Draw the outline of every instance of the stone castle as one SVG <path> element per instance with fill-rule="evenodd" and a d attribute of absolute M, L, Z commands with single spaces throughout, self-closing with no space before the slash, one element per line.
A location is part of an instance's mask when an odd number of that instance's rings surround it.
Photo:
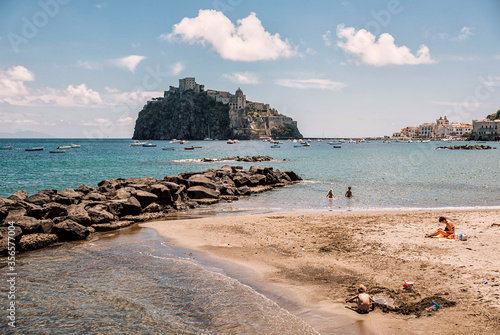
<path fill-rule="evenodd" d="M 245 138 L 253 138 L 272 137 L 271 130 L 274 128 L 281 128 L 287 125 L 297 129 L 297 122 L 291 118 L 280 114 L 268 104 L 259 102 L 255 102 L 247 100 L 246 96 L 239 87 L 234 94 L 226 91 L 221 91 L 210 89 L 205 90 L 204 85 L 198 84 L 194 77 L 187 77 L 179 80 L 179 87 L 170 86 L 168 91 L 164 91 L 164 98 L 154 98 L 153 101 L 148 101 L 148 104 L 166 100 L 171 96 L 176 95 L 181 95 L 189 89 L 195 93 L 204 93 L 210 98 L 216 101 L 229 106 L 229 115 L 231 122 L 231 127 L 236 137 Z"/>

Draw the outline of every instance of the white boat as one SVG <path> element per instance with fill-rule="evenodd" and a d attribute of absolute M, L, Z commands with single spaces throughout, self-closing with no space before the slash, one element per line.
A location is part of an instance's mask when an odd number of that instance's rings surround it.
<path fill-rule="evenodd" d="M 71 143 L 71 148 L 80 148 L 81 146 L 80 145 L 72 144 Z"/>
<path fill-rule="evenodd" d="M 155 147 L 158 145 L 150 143 L 145 143 L 147 144 L 144 144 L 141 146 L 146 147 Z"/>
<path fill-rule="evenodd" d="M 25 151 L 43 151 L 44 149 L 44 147 L 35 147 L 31 148 L 26 148 Z"/>
<path fill-rule="evenodd" d="M 72 147 L 70 146 L 58 146 L 57 149 L 62 150 L 66 149 L 70 149 Z"/>
<path fill-rule="evenodd" d="M 4 147 L 0 147 L 0 150 L 11 150 L 14 148 L 11 146 L 8 146 Z"/>
<path fill-rule="evenodd" d="M 422 143 L 428 143 L 431 141 L 429 140 L 422 140 Z"/>
<path fill-rule="evenodd" d="M 144 146 L 142 145 L 147 144 L 147 142 L 141 142 L 137 140 L 134 141 L 134 142 L 129 145 L 132 146 Z"/>
<path fill-rule="evenodd" d="M 178 144 L 185 144 L 189 143 L 189 141 L 183 140 L 182 140 L 178 142 L 180 143 Z"/>
<path fill-rule="evenodd" d="M 172 139 L 169 143 L 178 143 L 182 141 L 176 139 Z"/>
<path fill-rule="evenodd" d="M 204 140 L 205 141 L 213 141 L 213 139 L 209 137 L 205 137 Z"/>

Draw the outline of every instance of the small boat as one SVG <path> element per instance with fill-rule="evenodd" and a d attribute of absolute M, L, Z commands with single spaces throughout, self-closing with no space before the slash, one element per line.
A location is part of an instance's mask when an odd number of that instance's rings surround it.
<path fill-rule="evenodd" d="M 342 147 L 338 145 L 334 145 L 333 148 L 340 148 Z"/>
<path fill-rule="evenodd" d="M 194 150 L 194 147 L 185 147 L 184 150 Z"/>
<path fill-rule="evenodd" d="M 150 143 L 145 143 L 147 144 L 144 144 L 141 146 L 146 147 L 155 147 L 158 145 Z"/>
<path fill-rule="evenodd" d="M 207 137 L 203 139 L 205 140 L 203 141 L 213 141 L 213 139 L 209 137 Z"/>
<path fill-rule="evenodd" d="M 44 147 L 32 147 L 34 148 L 28 148 L 24 150 L 26 151 L 43 151 L 44 149 Z"/>
<path fill-rule="evenodd" d="M 272 146 L 271 144 L 271 148 L 279 148 L 281 147 L 277 144 L 273 144 Z"/>
<path fill-rule="evenodd" d="M 180 141 L 181 140 L 173 139 L 168 143 L 179 143 Z"/>
<path fill-rule="evenodd" d="M 233 140 L 229 139 L 227 140 L 227 144 L 234 144 L 235 142 Z"/>
<path fill-rule="evenodd" d="M 202 146 L 193 146 L 193 148 L 202 148 Z"/>
<path fill-rule="evenodd" d="M 310 145 L 308 141 L 305 141 L 302 145 L 302 146 L 307 147 L 311 146 Z"/>
<path fill-rule="evenodd" d="M 295 144 L 294 147 L 297 148 L 299 148 L 303 146 L 299 144 Z"/>
<path fill-rule="evenodd" d="M 165 150 L 175 150 L 175 148 L 173 147 L 163 147 L 160 149 Z"/>
<path fill-rule="evenodd" d="M 57 149 L 62 149 L 60 150 L 69 149 L 72 147 L 70 146 L 58 146 Z"/>
<path fill-rule="evenodd" d="M 63 150 L 52 150 L 48 152 L 52 153 L 64 153 L 67 151 Z"/>
<path fill-rule="evenodd" d="M 422 140 L 422 143 L 428 143 L 431 141 L 429 140 Z"/>
<path fill-rule="evenodd" d="M 178 143 L 180 144 L 185 144 L 189 143 L 189 141 L 183 140 Z"/>
<path fill-rule="evenodd" d="M 137 140 L 134 141 L 134 142 L 129 145 L 132 146 L 144 146 L 142 145 L 147 144 L 147 142 L 141 142 Z"/>
<path fill-rule="evenodd" d="M 81 146 L 80 145 L 72 144 L 71 143 L 71 148 L 80 148 Z"/>
<path fill-rule="evenodd" d="M 11 150 L 14 148 L 11 146 L 8 146 L 4 147 L 0 147 L 0 150 Z"/>

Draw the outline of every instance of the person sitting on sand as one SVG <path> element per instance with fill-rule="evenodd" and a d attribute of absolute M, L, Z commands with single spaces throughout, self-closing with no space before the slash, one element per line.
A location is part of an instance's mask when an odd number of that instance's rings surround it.
<path fill-rule="evenodd" d="M 426 237 L 447 237 L 454 234 L 455 232 L 455 227 L 453 223 L 445 218 L 446 217 L 440 217 L 439 220 L 440 223 L 445 223 L 446 225 L 445 229 L 440 228 L 431 234 L 427 234 Z"/>
<path fill-rule="evenodd" d="M 357 312 L 361 314 L 366 314 L 369 312 L 370 308 L 370 302 L 375 302 L 375 301 L 371 296 L 367 294 L 367 290 L 365 286 L 361 283 L 358 288 L 358 295 L 355 296 L 349 299 L 346 299 L 345 302 L 352 302 L 356 300 L 357 304 Z"/>
<path fill-rule="evenodd" d="M 348 198 L 352 197 L 352 193 L 351 188 L 349 185 L 348 189 L 345 194 L 345 197 L 349 197 Z"/>
<path fill-rule="evenodd" d="M 333 189 L 330 189 L 327 194 L 326 197 L 329 198 L 334 198 L 334 196 Z"/>

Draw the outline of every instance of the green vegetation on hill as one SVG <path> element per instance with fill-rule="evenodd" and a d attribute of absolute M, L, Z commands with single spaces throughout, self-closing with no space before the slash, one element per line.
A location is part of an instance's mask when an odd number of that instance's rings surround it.
<path fill-rule="evenodd" d="M 133 139 L 160 140 L 172 139 L 173 138 L 182 139 L 201 140 L 208 136 L 219 139 L 232 138 L 232 130 L 230 127 L 229 106 L 213 100 L 203 93 L 195 93 L 191 89 L 180 94 L 172 94 L 164 99 L 158 99 L 145 105 L 139 114 L 134 130 Z"/>
<path fill-rule="evenodd" d="M 284 124 L 283 126 L 279 127 L 275 127 L 271 129 L 271 136 L 274 138 L 296 138 L 300 139 L 304 137 L 302 135 L 296 126 L 291 124 Z"/>
<path fill-rule="evenodd" d="M 487 119 L 492 120 L 500 119 L 500 110 L 497 111 L 497 112 L 487 116 Z"/>

